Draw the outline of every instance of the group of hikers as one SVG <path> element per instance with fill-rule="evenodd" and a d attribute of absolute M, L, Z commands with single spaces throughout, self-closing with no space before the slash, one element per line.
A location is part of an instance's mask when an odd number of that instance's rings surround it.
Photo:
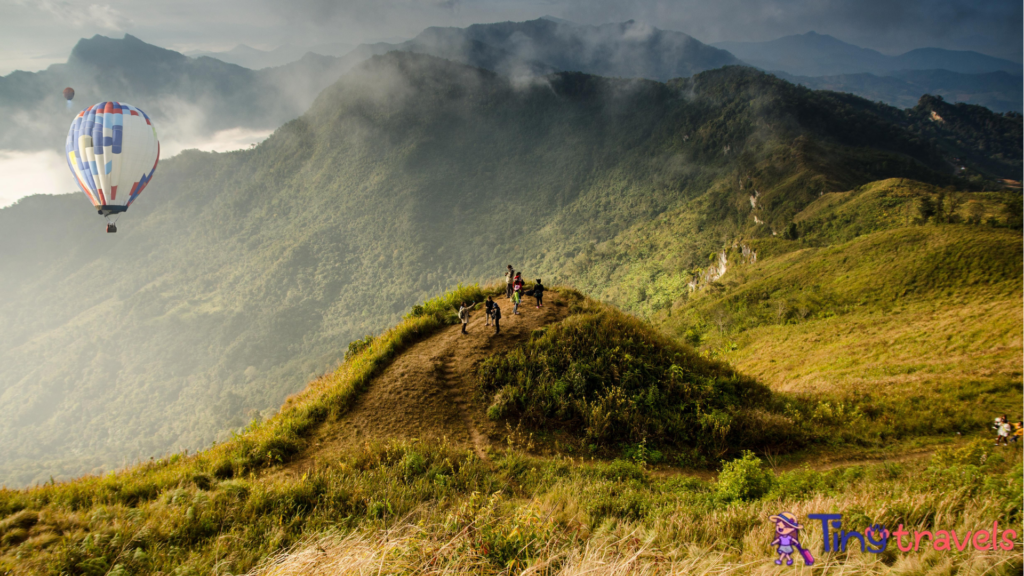
<path fill-rule="evenodd" d="M 537 308 L 543 308 L 543 294 L 545 289 L 539 277 L 529 290 L 525 290 L 525 283 L 520 272 L 516 272 L 510 263 L 505 274 L 506 290 L 505 297 L 513 303 L 513 315 L 519 315 L 518 307 L 525 296 L 534 296 Z M 503 314 L 498 304 L 490 295 L 485 302 L 485 310 L 487 319 L 486 326 L 495 326 L 495 335 L 500 334 L 500 320 Z M 472 306 L 462 301 L 458 315 L 462 325 L 462 333 L 466 335 L 469 317 Z"/>
<path fill-rule="evenodd" d="M 1007 446 L 1011 440 L 1015 443 L 1020 442 L 1024 432 L 1024 421 L 1019 421 L 1015 424 L 1011 424 L 1006 414 L 1001 417 L 996 417 L 993 428 L 997 431 L 997 436 L 995 442 L 996 446 L 1002 445 Z"/>

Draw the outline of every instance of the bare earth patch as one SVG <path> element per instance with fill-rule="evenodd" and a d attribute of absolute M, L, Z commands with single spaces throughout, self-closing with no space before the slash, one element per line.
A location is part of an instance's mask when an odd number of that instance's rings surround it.
<path fill-rule="evenodd" d="M 338 421 L 322 425 L 312 440 L 312 447 L 285 469 L 286 473 L 301 474 L 312 467 L 317 460 L 328 459 L 344 449 L 370 441 L 393 439 L 446 439 L 451 443 L 471 446 L 478 457 L 486 459 L 486 446 L 502 437 L 504 430 L 486 418 L 486 406 L 475 397 L 475 376 L 477 368 L 484 359 L 524 342 L 534 330 L 564 319 L 568 313 L 564 301 L 559 294 L 549 291 L 543 308 L 536 308 L 531 297 L 526 298 L 520 306 L 518 315 L 512 315 L 512 304 L 502 297 L 495 300 L 502 309 L 501 334 L 495 335 L 493 326 L 487 326 L 483 308 L 473 311 L 465 336 L 460 325 L 451 326 L 406 350 L 362 394 L 348 413 Z"/>

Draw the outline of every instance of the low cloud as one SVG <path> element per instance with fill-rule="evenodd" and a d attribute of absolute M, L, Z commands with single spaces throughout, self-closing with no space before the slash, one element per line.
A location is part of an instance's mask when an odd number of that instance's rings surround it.
<path fill-rule="evenodd" d="M 176 155 L 185 149 L 196 149 L 208 152 L 226 152 L 250 148 L 266 139 L 272 134 L 274 130 L 256 130 L 244 128 L 232 128 L 216 132 L 210 137 L 203 139 L 170 139 L 161 142 L 162 153 L 169 157 Z"/>
<path fill-rule="evenodd" d="M 7 150 L 0 150 L 0 174 L 4 174 L 3 183 L 0 187 L 0 209 L 10 205 L 23 197 L 36 194 L 65 194 L 77 190 L 77 186 L 72 178 L 66 162 L 57 151 L 24 152 Z M 83 195 L 83 202 L 89 201 Z"/>
<path fill-rule="evenodd" d="M 23 197 L 38 194 L 64 194 L 79 191 L 62 154 L 51 150 L 27 152 L 0 149 L 0 174 L 4 174 L 3 182 L 0 186 L 0 208 L 10 206 Z M 209 152 L 225 152 L 249 148 L 270 136 L 273 130 L 254 130 L 242 128 L 233 128 L 217 132 L 205 138 L 192 136 L 161 140 L 161 161 L 165 160 L 187 149 L 196 149 Z M 83 195 L 82 202 L 87 203 L 88 199 Z"/>

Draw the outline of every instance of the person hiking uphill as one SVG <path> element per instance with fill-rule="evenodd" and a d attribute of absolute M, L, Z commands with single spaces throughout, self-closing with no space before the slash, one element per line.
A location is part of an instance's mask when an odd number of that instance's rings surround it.
<path fill-rule="evenodd" d="M 506 298 L 511 299 L 512 297 L 514 280 L 516 275 L 511 264 L 509 264 L 505 275 L 506 287 Z"/>
<path fill-rule="evenodd" d="M 517 272 L 514 277 L 512 286 L 513 288 L 513 292 L 522 291 L 524 285 L 524 281 L 521 276 L 521 273 Z"/>
<path fill-rule="evenodd" d="M 470 308 L 464 301 L 459 309 L 458 316 L 462 323 L 462 334 L 466 334 L 468 333 L 466 329 L 468 323 Z"/>

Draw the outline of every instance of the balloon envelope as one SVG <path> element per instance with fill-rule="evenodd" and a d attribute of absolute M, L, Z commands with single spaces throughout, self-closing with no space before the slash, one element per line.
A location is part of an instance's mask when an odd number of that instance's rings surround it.
<path fill-rule="evenodd" d="M 65 99 L 69 101 L 73 99 L 75 94 L 75 93 L 74 89 L 70 87 L 66 87 L 63 91 L 63 95 Z"/>
<path fill-rule="evenodd" d="M 159 144 L 155 130 L 148 116 L 141 110 L 133 106 L 117 102 L 101 102 L 80 112 L 71 125 L 66 142 L 66 154 L 69 166 L 83 192 L 88 196 L 93 205 L 102 211 L 117 212 L 126 210 L 152 179 L 159 157 Z"/>

